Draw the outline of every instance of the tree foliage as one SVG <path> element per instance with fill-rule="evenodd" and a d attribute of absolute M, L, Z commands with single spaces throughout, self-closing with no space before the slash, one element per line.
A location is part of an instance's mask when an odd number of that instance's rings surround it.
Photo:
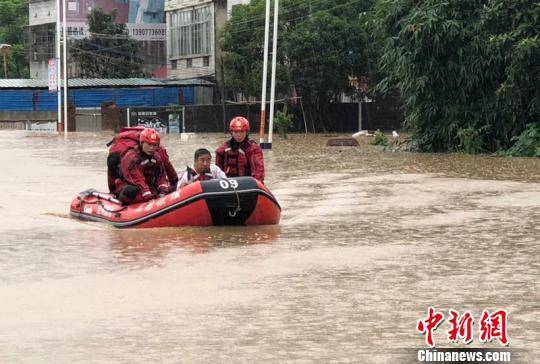
<path fill-rule="evenodd" d="M 280 111 L 279 110 L 276 114 L 275 121 L 275 126 L 277 129 L 279 134 L 283 139 L 287 139 L 287 131 L 291 129 L 293 126 L 293 116 L 289 114 L 288 116 L 284 113 Z"/>
<path fill-rule="evenodd" d="M 361 15 L 372 5 L 370 0 L 351 1 L 339 0 L 314 0 L 310 2 L 298 0 L 280 0 L 276 87 L 277 94 L 291 95 L 294 90 L 303 97 L 312 114 L 323 128 L 326 106 L 342 93 L 352 91 L 348 82 L 348 75 L 367 75 L 371 69 L 368 45 L 368 31 Z M 265 0 L 253 0 L 247 5 L 238 5 L 233 8 L 230 21 L 226 25 L 220 36 L 224 56 L 226 88 L 232 92 L 260 100 L 263 62 Z M 272 33 L 272 23 L 270 27 Z M 270 74 L 270 64 L 268 70 Z"/>
<path fill-rule="evenodd" d="M 28 6 L 27 2 L 20 0 L 0 0 L 0 43 L 11 44 L 8 54 L 8 78 L 27 78 L 29 75 L 29 70 L 27 58 L 27 52 L 25 46 L 25 28 L 28 23 Z M 0 65 L 1 70 L 0 77 L 4 78 L 3 69 L 3 60 L 1 60 Z"/>
<path fill-rule="evenodd" d="M 74 41 L 70 48 L 71 53 L 80 67 L 83 78 L 119 78 L 142 77 L 144 76 L 142 59 L 136 56 L 138 48 L 137 41 L 129 37 L 125 24 L 119 24 L 115 22 L 116 14 L 115 10 L 108 14 L 100 8 L 94 8 L 88 16 L 88 20 L 90 37 Z"/>
<path fill-rule="evenodd" d="M 510 147 L 529 123 L 539 123 L 540 97 L 539 76 L 540 40 L 538 36 L 538 20 L 540 13 L 540 6 L 536 0 L 449 0 L 445 1 L 381 0 L 376 4 L 374 17 L 382 48 L 379 69 L 387 77 L 378 85 L 379 90 L 387 91 L 394 87 L 399 90 L 404 104 L 407 126 L 413 130 L 415 140 L 422 151 L 439 151 L 492 152 Z"/>
<path fill-rule="evenodd" d="M 326 0 L 283 0 L 280 4 L 277 82 L 277 92 L 285 96 L 295 90 L 303 97 L 309 112 L 323 128 L 327 108 L 342 92 L 351 92 L 347 75 L 367 76 L 370 82 L 378 84 L 371 96 L 380 93 L 399 93 L 404 104 L 405 124 L 413 133 L 413 143 L 419 150 L 432 152 L 459 151 L 474 153 L 507 150 L 518 143 L 525 145 L 535 141 L 540 115 L 540 3 L 536 0 L 373 0 L 330 1 Z M 264 0 L 253 0 L 250 5 L 235 6 L 230 20 L 220 36 L 224 53 L 226 86 L 230 91 L 259 99 L 261 84 L 264 26 Z"/>

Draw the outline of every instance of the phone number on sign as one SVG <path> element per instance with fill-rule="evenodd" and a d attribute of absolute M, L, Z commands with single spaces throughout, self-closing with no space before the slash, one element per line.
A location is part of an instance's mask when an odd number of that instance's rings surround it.
<path fill-rule="evenodd" d="M 134 36 L 165 36 L 165 29 L 139 29 L 135 28 L 137 29 L 131 29 L 131 35 Z"/>

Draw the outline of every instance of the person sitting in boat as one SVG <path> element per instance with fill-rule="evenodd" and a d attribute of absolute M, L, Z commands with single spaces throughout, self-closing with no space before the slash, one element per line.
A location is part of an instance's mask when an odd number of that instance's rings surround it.
<path fill-rule="evenodd" d="M 229 128 L 231 135 L 231 139 L 226 142 L 216 150 L 216 165 L 222 169 L 228 177 L 251 176 L 263 183 L 265 178 L 263 152 L 257 143 L 249 138 L 248 134 L 250 130 L 249 122 L 245 117 L 237 116 L 231 120 Z"/>
<path fill-rule="evenodd" d="M 216 165 L 211 163 L 212 159 L 210 151 L 203 148 L 195 150 L 194 159 L 194 163 L 190 168 L 189 165 L 181 177 L 179 184 L 182 187 L 196 181 L 201 181 L 205 180 L 227 178 L 226 174 Z"/>
<path fill-rule="evenodd" d="M 139 145 L 135 148 L 130 148 L 123 156 L 121 160 L 121 176 L 115 180 L 116 189 L 119 199 L 126 204 L 131 204 L 145 202 L 157 197 L 161 197 L 169 192 L 169 186 L 163 160 L 158 150 L 160 145 L 160 135 L 156 130 L 149 128 L 145 128 L 141 133 L 139 137 Z"/>
<path fill-rule="evenodd" d="M 109 154 L 107 158 L 107 175 L 109 190 L 111 194 L 117 194 L 115 183 L 116 179 L 120 177 L 120 164 L 122 156 L 131 148 L 136 148 L 139 144 L 140 134 L 146 128 L 142 126 L 137 126 L 133 127 L 123 127 L 120 131 L 107 145 L 109 147 Z M 176 171 L 170 160 L 166 150 L 161 143 L 157 151 L 164 163 L 165 172 L 166 172 L 169 183 L 169 192 L 176 191 L 179 179 Z"/>

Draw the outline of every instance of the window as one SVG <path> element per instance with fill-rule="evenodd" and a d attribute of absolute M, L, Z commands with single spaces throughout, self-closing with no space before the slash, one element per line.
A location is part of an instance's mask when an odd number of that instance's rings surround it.
<path fill-rule="evenodd" d="M 171 69 L 177 69 L 177 60 L 172 60 L 171 63 Z"/>
<path fill-rule="evenodd" d="M 209 65 L 209 58 L 211 57 L 206 56 L 204 57 L 203 58 L 203 65 L 204 67 L 208 67 Z"/>
<path fill-rule="evenodd" d="M 182 11 L 172 12 L 170 18 L 171 50 L 171 57 L 177 57 L 201 54 L 209 54 L 211 50 L 210 37 L 212 24 L 211 23 L 210 5 L 204 7 Z"/>
<path fill-rule="evenodd" d="M 190 58 L 191 59 L 186 59 L 186 68 L 191 68 L 192 66 L 192 59 Z"/>

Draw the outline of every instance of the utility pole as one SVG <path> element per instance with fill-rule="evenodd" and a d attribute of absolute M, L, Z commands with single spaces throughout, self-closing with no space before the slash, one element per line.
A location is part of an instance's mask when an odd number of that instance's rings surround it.
<path fill-rule="evenodd" d="M 56 38 L 55 36 L 56 44 L 55 61 L 57 88 L 57 121 L 59 127 L 62 123 L 61 108 L 61 72 L 60 56 L 61 50 L 61 33 L 60 12 L 61 6 L 60 0 L 56 0 Z"/>
<path fill-rule="evenodd" d="M 355 89 L 357 97 L 358 105 L 358 130 L 361 131 L 362 129 L 362 103 L 365 93 L 367 90 L 368 81 L 366 77 L 361 76 L 359 81 L 356 76 L 349 75 L 348 77 L 350 85 Z"/>
<path fill-rule="evenodd" d="M 275 87 L 276 68 L 277 58 L 277 51 L 278 29 L 279 1 L 279 0 L 274 0 L 274 13 L 273 36 L 273 46 L 272 61 L 271 90 L 270 111 L 269 134 L 268 138 L 267 149 L 272 149 L 273 120 L 274 116 Z"/>
<path fill-rule="evenodd" d="M 62 25 L 63 29 L 63 71 L 64 93 L 63 97 L 64 101 L 64 131 L 66 137 L 68 133 L 68 103 L 67 98 L 68 94 L 67 73 L 67 33 L 66 12 L 67 14 L 66 0 L 62 0 L 62 15 L 63 21 Z"/>
<path fill-rule="evenodd" d="M 12 46 L 9 44 L 0 44 L 0 50 L 2 51 L 3 57 L 3 58 L 4 78 L 8 78 L 7 58 L 7 56 L 9 49 Z"/>
<path fill-rule="evenodd" d="M 264 145 L 265 123 L 266 117 L 266 102 L 267 80 L 268 56 L 269 34 L 270 7 L 270 0 L 266 0 L 265 21 L 264 51 L 263 70 L 262 92 L 261 101 L 261 108 L 259 140 L 261 147 Z"/>
<path fill-rule="evenodd" d="M 358 130 L 361 131 L 362 129 L 362 95 L 361 91 L 357 90 L 358 106 Z"/>
<path fill-rule="evenodd" d="M 225 84 L 224 73 L 223 58 L 224 57 L 220 56 L 220 71 L 221 75 L 220 79 L 221 83 L 221 87 L 220 94 L 221 92 L 222 110 L 222 120 L 224 128 L 224 130 L 227 130 L 226 106 L 226 101 Z"/>

